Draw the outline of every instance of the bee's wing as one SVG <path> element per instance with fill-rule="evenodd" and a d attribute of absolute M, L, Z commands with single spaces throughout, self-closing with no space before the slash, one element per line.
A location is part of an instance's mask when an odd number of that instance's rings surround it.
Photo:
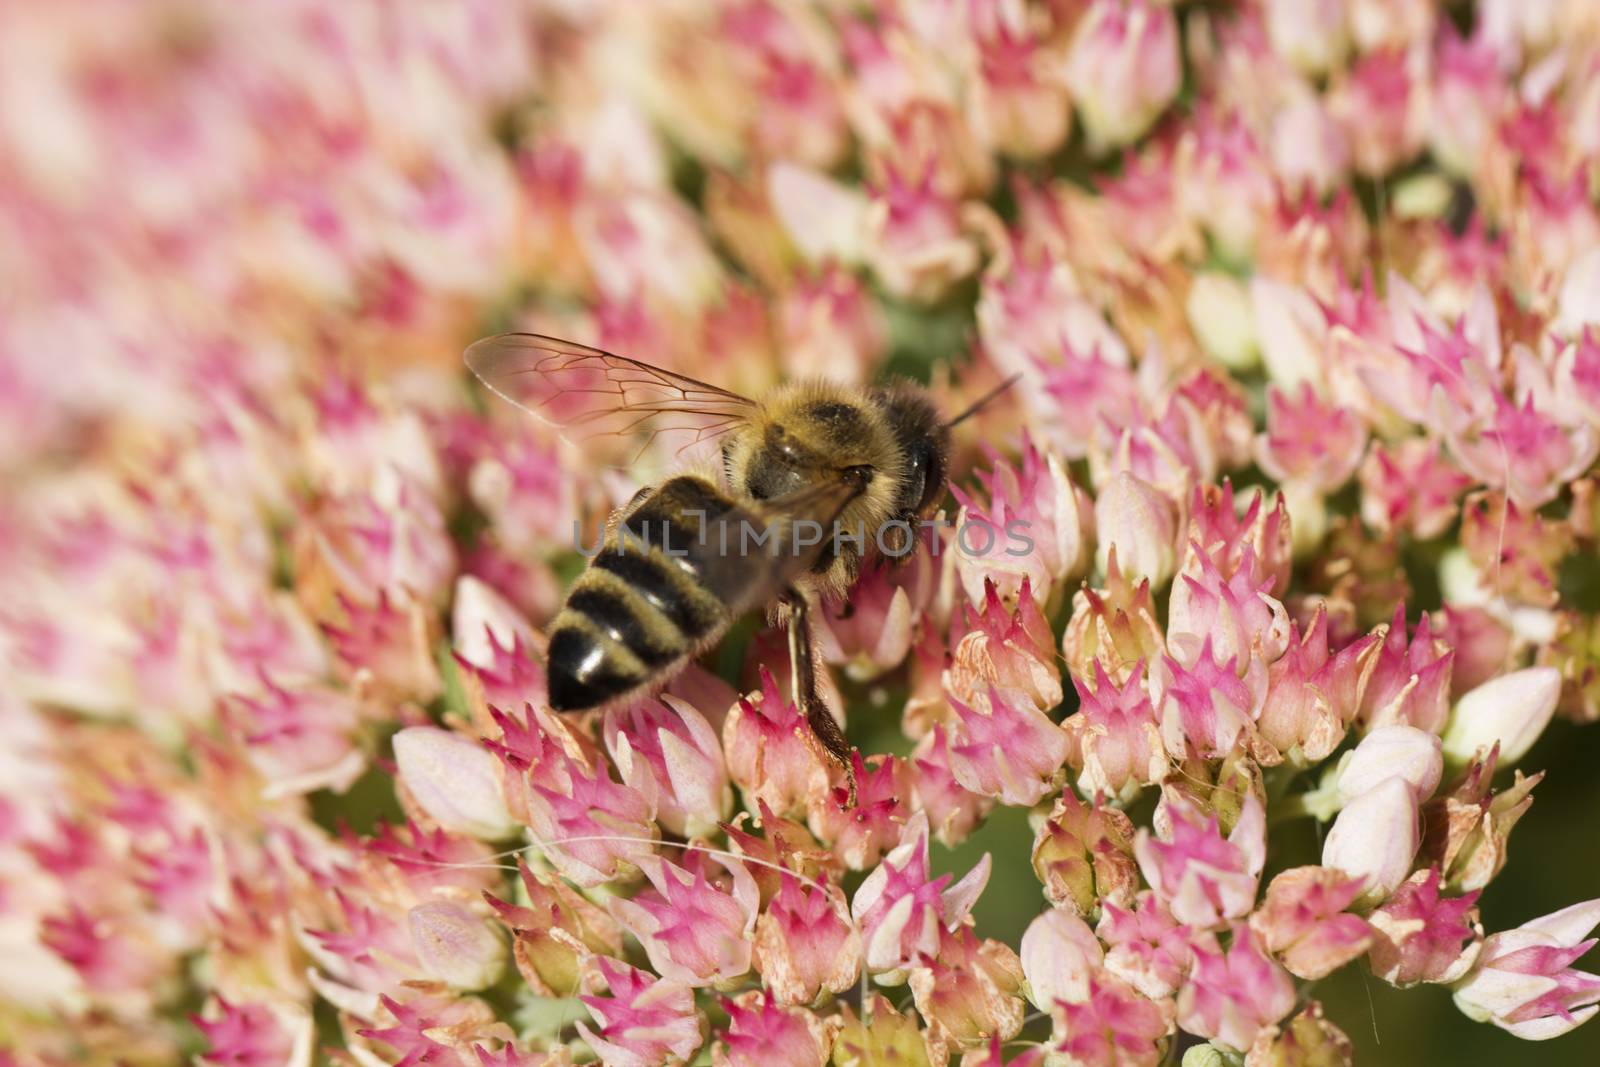
<path fill-rule="evenodd" d="M 758 508 L 765 535 L 761 549 L 771 561 L 762 578 L 748 589 L 744 603 L 733 605 L 735 613 L 768 603 L 846 539 L 859 543 L 863 537 L 870 540 L 877 531 L 844 530 L 838 524 L 843 511 L 865 490 L 865 484 L 857 479 L 842 476 L 820 482 L 787 495 L 760 502 Z"/>
<path fill-rule="evenodd" d="M 605 437 L 641 439 L 640 455 L 660 435 L 683 436 L 683 448 L 714 438 L 749 420 L 758 407 L 751 399 L 653 365 L 580 344 L 537 334 L 506 333 L 479 340 L 467 348 L 464 359 L 473 373 L 495 394 L 562 430 L 567 437 L 578 444 Z"/>

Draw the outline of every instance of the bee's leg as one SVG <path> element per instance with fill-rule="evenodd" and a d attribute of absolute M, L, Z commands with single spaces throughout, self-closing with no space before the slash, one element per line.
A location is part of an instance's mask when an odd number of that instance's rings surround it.
<path fill-rule="evenodd" d="M 852 749 L 842 730 L 819 693 L 817 685 L 815 644 L 811 626 L 807 601 L 802 593 L 791 589 L 783 598 L 788 607 L 788 631 L 793 697 L 797 707 L 803 711 L 816 738 L 844 770 L 848 793 L 848 808 L 856 805 L 856 783 L 852 761 Z"/>

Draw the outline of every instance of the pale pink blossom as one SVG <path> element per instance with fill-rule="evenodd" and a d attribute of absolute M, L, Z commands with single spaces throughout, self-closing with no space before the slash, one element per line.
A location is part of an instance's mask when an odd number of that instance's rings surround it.
<path fill-rule="evenodd" d="M 1054 1013 L 1053 1035 L 1057 1052 L 1071 1067 L 1156 1067 L 1163 1059 L 1167 1036 L 1172 1029 L 1171 1003 L 1153 1002 L 1113 976 L 1104 973 L 1090 977 L 1087 997 L 1082 1002 L 1059 1005 Z"/>
<path fill-rule="evenodd" d="M 950 767 L 957 782 L 974 793 L 998 798 L 1003 805 L 1033 805 L 1050 791 L 1055 773 L 1066 759 L 1068 743 L 1065 733 L 1023 694 L 991 688 L 982 704 L 971 706 L 952 700 L 954 719 L 951 726 Z"/>
<path fill-rule="evenodd" d="M 1373 939 L 1373 931 L 1363 919 L 1347 911 L 1362 891 L 1361 881 L 1321 867 L 1298 867 L 1282 872 L 1269 884 L 1261 907 L 1249 917 L 1250 928 L 1261 937 L 1263 947 L 1279 959 L 1290 973 L 1310 981 L 1324 977 L 1366 952 Z"/>
<path fill-rule="evenodd" d="M 1410 437 L 1392 446 L 1375 442 L 1360 466 L 1358 478 L 1361 489 L 1361 517 L 1369 525 L 1381 531 L 1402 531 L 1424 540 L 1440 535 L 1455 521 L 1461 497 L 1474 481 L 1444 456 L 1438 440 Z"/>
<path fill-rule="evenodd" d="M 580 1020 L 574 1025 L 606 1067 L 652 1067 L 671 1058 L 687 1062 L 702 1043 L 702 1021 L 695 1007 L 692 989 L 667 979 L 654 979 L 645 972 L 604 956 L 595 956 L 585 969 L 605 990 L 605 994 L 592 993 L 579 997 L 593 1019 L 595 1029 Z"/>
<path fill-rule="evenodd" d="M 1519 1037 L 1530 1040 L 1544 1040 L 1568 1032 L 1600 1011 L 1600 978 L 1571 966 L 1597 943 L 1587 936 L 1600 921 L 1600 902 L 1588 900 L 1486 938 L 1472 971 L 1455 987 L 1454 1002 L 1471 1019 L 1491 1022 Z"/>
<path fill-rule="evenodd" d="M 1027 979 L 1032 1003 L 1044 1009 L 1053 1008 L 1058 1002 L 1079 1003 L 1088 998 L 1090 978 L 1100 969 L 1103 959 L 1103 949 L 1091 928 L 1074 913 L 1053 907 L 1034 919 L 1023 934 L 1020 953 L 1022 969 Z"/>
<path fill-rule="evenodd" d="M 776 895 L 756 921 L 753 956 L 766 985 L 782 1004 L 810 1004 L 823 992 L 839 993 L 855 984 L 862 960 L 862 938 L 845 904 L 843 891 L 836 886 L 809 885 L 785 872 Z"/>
<path fill-rule="evenodd" d="M 712 831 L 731 809 L 732 799 L 719 738 L 708 722 L 687 702 L 665 693 L 659 697 L 608 711 L 603 724 L 604 741 L 624 783 L 638 791 L 654 809 L 658 823 L 671 832 L 692 838 Z"/>
<path fill-rule="evenodd" d="M 751 991 L 731 1000 L 723 999 L 723 1007 L 729 1016 L 729 1024 L 711 1053 L 714 1067 L 823 1067 L 831 1036 L 813 1014 L 781 1005 L 769 991 Z"/>
<path fill-rule="evenodd" d="M 692 871 L 655 856 L 642 856 L 637 862 L 652 886 L 630 899 L 617 898 L 610 903 L 614 915 L 642 944 L 654 970 L 666 979 L 696 987 L 725 983 L 746 973 L 751 966 L 753 937 L 759 901 L 757 885 L 739 860 L 716 859 L 731 878 L 731 888 L 726 890 L 708 881 L 706 865 L 697 863 Z"/>
<path fill-rule="evenodd" d="M 1269 389 L 1267 399 L 1267 431 L 1258 439 L 1256 459 L 1264 471 L 1277 480 L 1299 482 L 1325 494 L 1340 488 L 1355 472 L 1365 445 L 1366 427 L 1354 411 L 1324 401 L 1308 383 L 1301 383 L 1297 397 L 1277 388 Z"/>
<path fill-rule="evenodd" d="M 1476 921 L 1477 890 L 1454 897 L 1443 896 L 1439 869 L 1434 866 L 1414 874 L 1368 917 L 1374 934 L 1369 961 L 1374 974 L 1401 988 L 1421 982 L 1450 983 L 1463 976 L 1479 954 L 1481 933 Z"/>
<path fill-rule="evenodd" d="M 1079 710 L 1061 723 L 1069 744 L 1066 758 L 1069 765 L 1080 772 L 1077 785 L 1088 793 L 1118 796 L 1130 786 L 1157 784 L 1165 777 L 1169 765 L 1154 707 L 1146 687 L 1142 661 L 1120 685 L 1109 676 L 1098 660 L 1094 661 L 1093 689 L 1076 678 L 1072 680 L 1079 697 Z"/>
<path fill-rule="evenodd" d="M 1141 891 L 1130 908 L 1107 903 L 1096 928 L 1097 937 L 1106 945 L 1105 970 L 1130 984 L 1142 995 L 1154 1001 L 1162 1001 L 1174 995 L 1191 967 L 1196 930 L 1175 920 L 1155 891 Z"/>
<path fill-rule="evenodd" d="M 1215 929 L 1248 914 L 1253 906 L 1265 857 L 1265 812 L 1253 795 L 1246 798 L 1233 831 L 1224 838 L 1215 815 L 1207 815 L 1173 793 L 1169 798 L 1168 832 L 1159 838 L 1141 829 L 1133 847 L 1146 880 L 1179 923 L 1201 929 Z"/>
<path fill-rule="evenodd" d="M 1181 79 L 1177 22 L 1170 9 L 1141 0 L 1096 0 L 1078 23 L 1067 60 L 1066 79 L 1091 145 L 1101 152 L 1132 142 L 1146 131 L 1177 94 Z"/>
<path fill-rule="evenodd" d="M 960 925 L 987 883 L 991 866 L 987 856 L 953 886 L 949 875 L 930 879 L 928 855 L 928 829 L 926 819 L 918 813 L 906 827 L 901 843 L 884 855 L 882 862 L 863 881 L 851 901 L 851 914 L 862 935 L 864 966 L 875 972 L 896 972 L 915 963 L 919 957 L 938 953 L 941 929 Z"/>
<path fill-rule="evenodd" d="M 821 752 L 796 705 L 779 690 L 776 680 L 763 666 L 761 673 L 761 691 L 740 699 L 728 713 L 722 735 L 729 777 L 747 794 L 747 803 L 758 799 L 781 816 L 804 810 L 813 799 L 824 796 L 828 790 L 827 757 Z"/>
<path fill-rule="evenodd" d="M 1293 1009 L 1295 1001 L 1294 986 L 1289 974 L 1266 954 L 1257 933 L 1243 926 L 1234 929 L 1233 941 L 1227 950 L 1222 950 L 1212 938 L 1195 943 L 1194 969 L 1177 994 L 1177 1013 L 1179 1025 L 1188 1032 L 1214 1039 L 1218 1044 L 1238 1050 L 1249 1048 L 1260 1031 L 1278 1022 Z"/>
<path fill-rule="evenodd" d="M 1407 877 L 1420 846 L 1419 807 L 1412 785 L 1400 777 L 1389 777 L 1348 802 L 1337 816 L 1324 841 L 1322 852 L 1322 866 L 1339 870 L 1363 882 L 1363 902 L 1381 901 L 1390 895 Z"/>
<path fill-rule="evenodd" d="M 1088 506 L 1055 455 L 1041 452 L 1029 438 L 1024 440 L 1018 467 L 1007 464 L 996 454 L 992 454 L 993 469 L 975 474 L 988 498 L 983 504 L 957 487 L 952 490 L 962 508 L 956 521 L 955 565 L 970 602 L 979 604 L 985 583 L 991 580 L 1008 599 L 1025 580 L 1040 599 L 1048 599 L 1053 584 L 1079 572 L 1087 556 L 1080 508 Z"/>

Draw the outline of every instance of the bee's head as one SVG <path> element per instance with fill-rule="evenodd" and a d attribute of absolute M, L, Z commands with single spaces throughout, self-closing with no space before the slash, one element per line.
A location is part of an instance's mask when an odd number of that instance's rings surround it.
<path fill-rule="evenodd" d="M 924 390 L 912 383 L 900 383 L 877 391 L 877 398 L 904 458 L 895 509 L 900 515 L 922 518 L 933 514 L 945 498 L 950 431 Z"/>

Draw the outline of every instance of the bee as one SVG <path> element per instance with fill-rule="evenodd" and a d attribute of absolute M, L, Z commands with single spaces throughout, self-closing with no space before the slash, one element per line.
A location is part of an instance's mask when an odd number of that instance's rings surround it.
<path fill-rule="evenodd" d="M 910 382 L 864 387 L 817 381 L 786 382 L 757 401 L 650 364 L 575 343 L 535 334 L 509 333 L 478 340 L 465 351 L 466 365 L 492 392 L 559 428 L 580 444 L 602 436 L 643 437 L 646 444 L 664 434 L 688 433 L 692 444 L 721 439 L 720 463 L 707 473 L 685 471 L 642 491 L 609 518 L 602 542 L 570 589 L 548 632 L 548 702 L 555 711 L 578 712 L 620 705 L 652 692 L 720 639 L 733 621 L 748 612 L 769 608 L 774 622 L 787 626 L 793 698 L 822 747 L 843 767 L 852 805 L 855 791 L 849 743 L 820 694 L 812 613 L 819 598 L 846 593 L 872 555 L 908 559 L 918 523 L 931 517 L 945 498 L 951 428 L 998 394 L 998 388 L 955 419 L 943 421 L 925 388 Z"/>

